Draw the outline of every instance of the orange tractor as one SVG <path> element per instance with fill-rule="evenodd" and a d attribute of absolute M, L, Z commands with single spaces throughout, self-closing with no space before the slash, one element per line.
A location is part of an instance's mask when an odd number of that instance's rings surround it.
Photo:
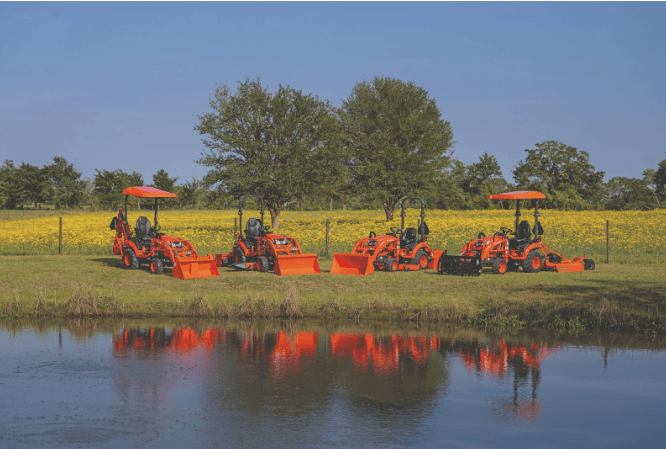
<path fill-rule="evenodd" d="M 376 269 L 390 272 L 399 271 L 413 271 L 435 268 L 436 262 L 443 251 L 432 250 L 427 243 L 429 230 L 425 220 L 425 202 L 420 198 L 405 198 L 401 203 L 401 229 L 391 227 L 389 233 L 385 235 L 378 235 L 374 232 L 370 232 L 369 237 L 359 240 L 355 245 L 350 254 L 335 254 L 330 273 L 335 274 L 366 275 L 372 274 Z M 419 200 L 421 204 L 421 217 L 418 228 L 405 228 L 405 203 L 409 200 Z"/>
<path fill-rule="evenodd" d="M 143 263 L 148 263 L 151 272 L 158 274 L 163 273 L 165 266 L 171 266 L 173 276 L 182 279 L 217 277 L 219 273 L 212 254 L 205 256 L 198 256 L 190 241 L 165 235 L 159 232 L 160 228 L 157 220 L 158 198 L 174 198 L 178 195 L 150 187 L 130 187 L 121 192 L 125 195 L 125 207 L 118 210 L 118 216 L 113 218 L 110 228 L 116 231 L 113 248 L 113 255 L 121 255 L 125 268 L 136 269 Z M 129 196 L 155 199 L 155 212 L 153 226 L 145 215 L 138 218 L 134 232 L 130 228 L 127 216 L 127 202 Z"/>
<path fill-rule="evenodd" d="M 320 271 L 316 254 L 303 254 L 299 242 L 294 238 L 269 232 L 270 226 L 264 226 L 264 201 L 262 197 L 254 195 L 248 195 L 240 197 L 239 204 L 239 223 L 242 228 L 243 213 L 242 209 L 243 199 L 253 197 L 261 200 L 261 219 L 249 218 L 246 223 L 245 236 L 240 231 L 235 234 L 235 241 L 231 252 L 227 254 L 217 254 L 215 258 L 217 266 L 226 266 L 242 270 L 256 270 L 262 272 L 272 270 L 279 275 L 319 274 Z"/>
<path fill-rule="evenodd" d="M 509 271 L 516 271 L 520 266 L 524 272 L 536 273 L 542 270 L 550 270 L 560 272 L 577 272 L 595 269 L 594 261 L 583 256 L 572 259 L 567 259 L 546 246 L 542 241 L 543 229 L 538 219 L 539 215 L 538 201 L 535 202 L 535 224 L 532 230 L 528 221 L 520 221 L 520 200 L 542 199 L 546 196 L 536 191 L 517 191 L 494 195 L 489 195 L 487 199 L 516 200 L 515 231 L 503 227 L 492 236 L 487 236 L 482 232 L 463 247 L 459 256 L 443 254 L 438 261 L 437 268 L 440 274 L 480 275 L 485 267 L 491 267 L 494 274 L 503 274 Z"/>

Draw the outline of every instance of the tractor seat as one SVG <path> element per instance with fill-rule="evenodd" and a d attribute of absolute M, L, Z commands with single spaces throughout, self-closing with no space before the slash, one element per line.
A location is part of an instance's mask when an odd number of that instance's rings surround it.
<path fill-rule="evenodd" d="M 135 234 L 135 238 L 139 243 L 141 245 L 150 245 L 150 242 L 153 237 L 151 230 L 151 224 L 147 217 L 141 215 L 136 222 Z"/>
<path fill-rule="evenodd" d="M 245 235 L 246 233 L 246 239 L 256 244 L 256 238 L 260 237 L 265 235 L 265 231 L 261 220 L 253 218 L 247 220 Z"/>
<path fill-rule="evenodd" d="M 418 236 L 416 228 L 406 228 L 404 233 L 400 236 L 400 247 L 409 249 L 411 252 L 414 248 L 418 242 Z"/>
<path fill-rule="evenodd" d="M 516 238 L 509 239 L 509 249 L 511 250 L 520 249 L 526 245 L 531 242 L 531 236 L 532 232 L 528 221 L 522 221 L 518 226 L 515 234 Z"/>

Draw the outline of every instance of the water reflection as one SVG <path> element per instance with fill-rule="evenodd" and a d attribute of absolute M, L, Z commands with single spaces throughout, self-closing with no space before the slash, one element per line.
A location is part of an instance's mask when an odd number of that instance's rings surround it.
<path fill-rule="evenodd" d="M 489 343 L 458 343 L 460 359 L 469 372 L 493 377 L 503 380 L 511 373 L 513 378 L 512 385 L 512 395 L 508 397 L 491 397 L 486 400 L 486 412 L 489 419 L 500 421 L 518 420 L 528 424 L 535 424 L 541 413 L 541 406 L 537 398 L 537 391 L 541 376 L 540 366 L 542 361 L 559 350 L 560 346 L 550 347 L 544 342 L 532 341 L 528 344 L 514 344 L 500 338 L 494 345 Z"/>
<path fill-rule="evenodd" d="M 94 433 L 104 447 L 121 447 L 138 438 L 148 446 L 321 447 L 346 445 L 356 447 L 416 446 L 446 447 L 467 446 L 491 447 L 536 446 L 547 440 L 560 447 L 601 447 L 613 442 L 619 447 L 628 442 L 659 435 L 666 437 L 658 418 L 666 397 L 664 341 L 639 339 L 635 336 L 554 336 L 542 333 L 509 335 L 471 329 L 404 330 L 317 326 L 310 328 L 278 324 L 255 327 L 242 323 L 208 326 L 201 323 L 167 326 L 85 324 L 79 321 L 68 328 L 0 329 L 0 352 L 6 361 L 0 370 L 4 404 L 0 409 L 5 428 L 0 430 L 0 447 L 33 447 L 63 436 L 62 419 L 81 436 L 69 440 L 83 442 Z M 39 345 L 53 345 L 53 351 L 42 351 Z"/>

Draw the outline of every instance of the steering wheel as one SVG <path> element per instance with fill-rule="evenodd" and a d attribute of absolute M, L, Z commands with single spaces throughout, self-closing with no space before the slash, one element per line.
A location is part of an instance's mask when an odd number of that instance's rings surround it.
<path fill-rule="evenodd" d="M 157 235 L 159 231 L 161 228 L 161 226 L 160 225 L 156 225 L 154 226 L 153 226 L 152 230 L 153 234 Z"/>
<path fill-rule="evenodd" d="M 485 233 L 481 232 L 479 232 L 477 236 L 477 239 L 482 239 L 486 237 Z"/>
<path fill-rule="evenodd" d="M 369 238 L 374 238 L 376 237 L 376 233 L 373 231 L 372 230 L 369 234 Z"/>
<path fill-rule="evenodd" d="M 500 227 L 500 231 L 502 232 L 502 236 L 506 237 L 506 235 L 513 232 L 511 229 L 504 227 Z"/>
<path fill-rule="evenodd" d="M 389 235 L 397 236 L 397 235 L 401 230 L 399 228 L 395 227 L 391 227 L 390 229 L 391 233 L 390 231 Z"/>

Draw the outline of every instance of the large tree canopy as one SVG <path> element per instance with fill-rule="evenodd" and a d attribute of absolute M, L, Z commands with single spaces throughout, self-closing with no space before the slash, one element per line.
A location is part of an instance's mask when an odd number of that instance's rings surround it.
<path fill-rule="evenodd" d="M 206 149 L 197 162 L 211 168 L 204 179 L 205 183 L 237 197 L 251 194 L 263 196 L 271 215 L 272 227 L 278 229 L 279 215 L 290 203 L 300 200 L 306 195 L 321 191 L 320 184 L 328 179 L 338 179 L 341 164 L 333 162 L 340 157 L 339 144 L 339 124 L 330 103 L 288 87 L 280 86 L 274 94 L 261 86 L 260 80 L 248 80 L 239 83 L 236 93 L 232 93 L 227 85 L 217 85 L 214 98 L 209 101 L 212 112 L 199 116 L 200 122 L 194 129 L 207 136 L 203 143 Z"/>
<path fill-rule="evenodd" d="M 392 220 L 394 209 L 402 196 L 409 195 L 424 195 L 436 185 L 435 181 L 441 177 L 444 170 L 449 166 L 453 135 L 451 125 L 443 120 L 436 104 L 421 87 L 392 78 L 376 77 L 370 82 L 364 81 L 355 86 L 351 95 L 343 102 L 340 113 L 345 132 L 345 141 L 349 154 L 350 181 L 356 192 L 365 195 L 368 200 L 381 200 L 388 221 Z"/>
<path fill-rule="evenodd" d="M 514 179 L 518 188 L 523 189 L 537 190 L 545 194 L 547 198 L 543 203 L 543 207 L 576 210 L 588 209 L 596 202 L 600 200 L 604 174 L 602 171 L 596 172 L 594 167 L 589 161 L 588 153 L 555 141 L 546 141 L 536 144 L 536 149 L 526 149 L 527 155 L 513 170 Z"/>

